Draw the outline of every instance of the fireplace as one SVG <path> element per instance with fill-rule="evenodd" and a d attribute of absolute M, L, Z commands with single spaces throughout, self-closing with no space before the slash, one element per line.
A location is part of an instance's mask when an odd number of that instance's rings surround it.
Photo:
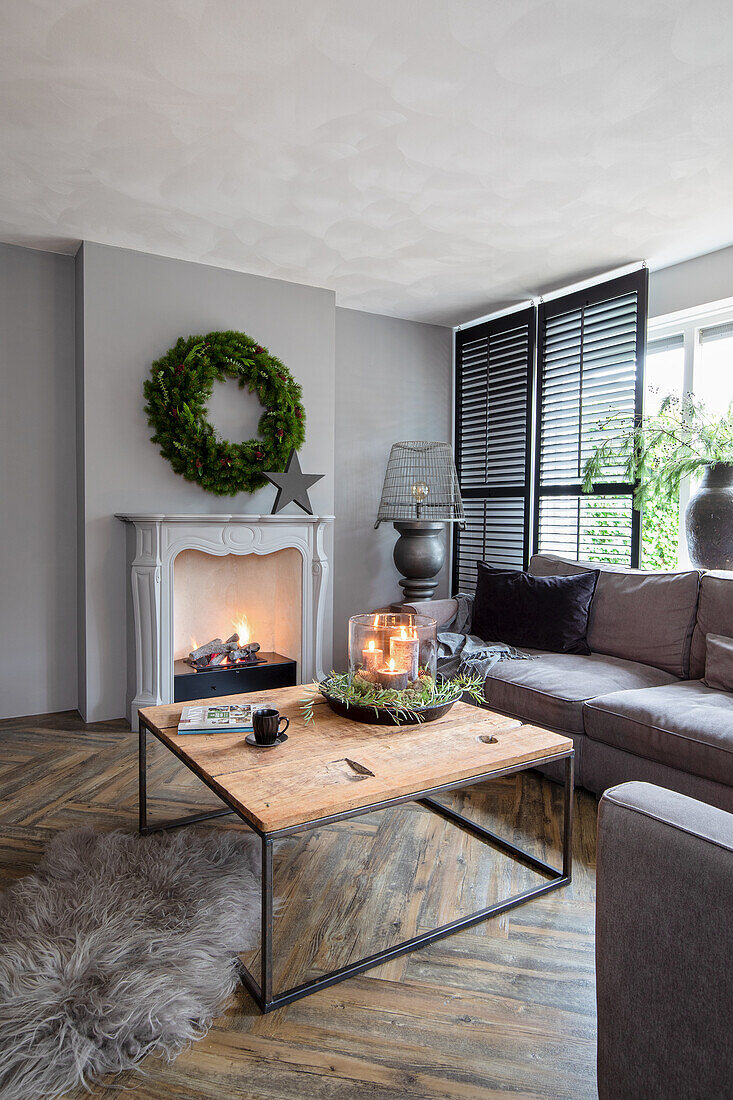
<path fill-rule="evenodd" d="M 118 516 L 135 527 L 135 549 L 130 571 L 134 624 L 135 695 L 130 706 L 131 725 L 137 730 L 137 708 L 167 702 L 276 687 L 286 683 L 304 683 L 323 677 L 324 625 L 330 569 L 324 546 L 325 530 L 334 517 L 203 515 L 137 515 Z M 190 654 L 221 638 L 211 651 L 221 656 L 215 663 L 191 664 Z M 235 632 L 238 636 L 235 659 L 230 661 Z M 256 652 L 241 653 L 254 642 L 260 646 Z"/>
<path fill-rule="evenodd" d="M 297 549 L 291 547 L 264 554 L 215 556 L 195 549 L 184 550 L 176 556 L 174 566 L 174 701 L 178 701 L 295 685 L 301 656 L 302 591 L 301 558 Z"/>

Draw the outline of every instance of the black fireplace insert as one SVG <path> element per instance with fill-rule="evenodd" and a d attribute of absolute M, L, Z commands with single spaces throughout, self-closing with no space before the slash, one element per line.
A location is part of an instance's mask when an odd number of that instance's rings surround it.
<path fill-rule="evenodd" d="M 267 690 L 296 684 L 297 662 L 283 655 L 273 652 L 260 651 L 256 655 L 256 660 L 195 669 L 185 660 L 174 661 L 174 702 L 184 702 L 197 699 Z"/>

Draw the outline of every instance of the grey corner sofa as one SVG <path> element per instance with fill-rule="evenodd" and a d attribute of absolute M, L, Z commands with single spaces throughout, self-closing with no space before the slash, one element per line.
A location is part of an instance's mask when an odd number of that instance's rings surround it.
<path fill-rule="evenodd" d="M 645 783 L 634 782 L 610 788 L 600 801 L 598 832 L 596 941 L 598 1029 L 598 1090 L 600 1100 L 710 1100 L 733 1096 L 733 1061 L 729 1042 L 733 1020 L 733 972 L 729 961 L 733 933 L 733 816 L 703 803 Z"/>
<path fill-rule="evenodd" d="M 485 703 L 495 710 L 542 725 L 572 737 L 576 752 L 576 782 L 599 796 L 609 787 L 632 780 L 647 781 L 733 812 L 733 694 L 709 688 L 703 682 L 707 633 L 733 637 L 733 573 L 688 571 L 675 573 L 653 573 L 539 554 L 532 557 L 529 572 L 538 576 L 567 575 L 590 569 L 601 570 L 590 610 L 588 637 L 590 656 L 530 651 L 537 659 L 499 662 L 485 679 Z M 446 625 L 458 609 L 455 599 L 413 602 L 413 610 L 434 615 L 440 625 Z M 562 778 L 551 766 L 545 772 L 552 778 Z"/>

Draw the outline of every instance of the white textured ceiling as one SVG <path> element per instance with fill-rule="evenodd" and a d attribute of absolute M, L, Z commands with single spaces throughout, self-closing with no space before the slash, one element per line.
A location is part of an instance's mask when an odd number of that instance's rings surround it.
<path fill-rule="evenodd" d="M 1 0 L 0 16 L 0 240 L 67 252 L 86 239 L 332 288 L 344 306 L 424 320 L 455 323 L 642 257 L 657 266 L 733 242 L 733 3 L 729 0 L 145 0 Z"/>

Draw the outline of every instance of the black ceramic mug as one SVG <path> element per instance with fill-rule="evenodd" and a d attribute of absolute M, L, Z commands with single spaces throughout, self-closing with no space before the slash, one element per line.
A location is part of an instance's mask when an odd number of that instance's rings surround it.
<path fill-rule="evenodd" d="M 262 745 L 271 745 L 275 743 L 280 733 L 284 733 L 289 728 L 289 718 L 280 715 L 276 709 L 262 708 L 253 712 L 253 729 L 255 741 Z M 280 725 L 283 721 L 286 725 L 280 731 Z"/>

